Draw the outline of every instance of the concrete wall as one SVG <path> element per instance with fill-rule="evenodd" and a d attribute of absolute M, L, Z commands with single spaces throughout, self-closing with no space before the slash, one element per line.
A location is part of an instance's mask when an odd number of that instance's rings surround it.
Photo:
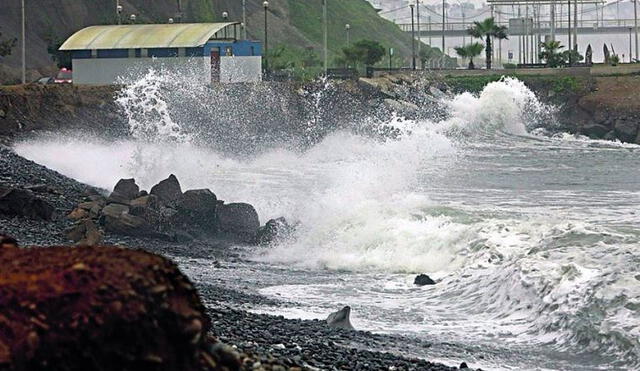
<path fill-rule="evenodd" d="M 135 80 L 146 73 L 150 69 L 165 70 L 170 73 L 183 74 L 198 76 L 197 80 L 205 84 L 211 83 L 211 67 L 210 56 L 204 57 L 141 58 L 107 58 L 73 59 L 73 83 L 80 85 L 107 85 L 125 83 Z M 231 83 L 244 82 L 256 82 L 262 80 L 261 56 L 255 57 L 222 57 L 220 62 L 221 68 L 221 82 Z"/>

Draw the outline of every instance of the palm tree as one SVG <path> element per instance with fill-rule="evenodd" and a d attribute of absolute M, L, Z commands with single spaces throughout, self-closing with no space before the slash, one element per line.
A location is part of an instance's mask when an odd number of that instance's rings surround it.
<path fill-rule="evenodd" d="M 475 21 L 473 26 L 472 26 L 467 30 L 470 35 L 477 38 L 485 38 L 486 45 L 485 49 L 486 55 L 486 63 L 487 69 L 491 69 L 492 55 L 492 45 L 491 41 L 494 37 L 498 39 L 508 39 L 506 26 L 500 26 L 496 23 L 494 18 L 490 17 L 481 22 Z"/>
<path fill-rule="evenodd" d="M 565 46 L 561 45 L 559 41 L 554 40 L 550 40 L 541 43 L 542 50 L 539 55 L 541 59 L 545 61 L 547 67 L 559 67 L 565 64 L 564 56 L 560 50 Z"/>
<path fill-rule="evenodd" d="M 463 46 L 455 47 L 456 53 L 461 57 L 469 59 L 469 69 L 474 69 L 475 67 L 473 62 L 473 58 L 481 54 L 482 50 L 484 49 L 484 45 L 478 42 L 473 43 Z"/>

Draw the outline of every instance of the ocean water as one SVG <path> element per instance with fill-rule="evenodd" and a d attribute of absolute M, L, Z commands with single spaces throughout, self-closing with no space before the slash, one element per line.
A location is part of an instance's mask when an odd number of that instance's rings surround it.
<path fill-rule="evenodd" d="M 222 273 L 207 260 L 183 260 L 183 269 L 196 280 L 218 280 L 237 287 L 249 285 L 260 287 L 260 293 L 289 303 L 279 307 L 247 307 L 253 311 L 302 318 L 322 318 L 343 305 L 352 305 L 352 322 L 359 329 L 421 337 L 434 341 L 430 349 L 414 349 L 409 341 L 402 346 L 405 353 L 454 365 L 462 359 L 483 369 L 565 370 L 640 369 L 640 146 L 594 140 L 532 128 L 553 127 L 552 108 L 544 105 L 518 80 L 510 79 L 489 84 L 480 95 L 463 94 L 442 99 L 448 113 L 446 119 L 414 121 L 397 117 L 381 125 L 400 134 L 393 138 L 359 136 L 345 131 L 335 131 L 310 148 L 293 150 L 286 146 L 270 148 L 257 155 L 242 158 L 226 155 L 189 139 L 198 133 L 185 129 L 186 123 L 172 117 L 172 112 L 194 102 L 187 100 L 173 101 L 162 95 L 164 80 L 152 72 L 122 92 L 120 102 L 132 125 L 132 137 L 118 140 L 65 137 L 36 138 L 14 145 L 17 153 L 81 181 L 110 189 L 120 177 L 134 177 L 144 189 L 173 172 L 185 188 L 211 187 L 221 200 L 252 202 L 263 221 L 281 216 L 300 224 L 294 236 L 268 248 L 244 249 L 245 263 L 229 263 Z M 412 278 L 425 272 L 437 281 L 436 286 L 414 287 Z"/>

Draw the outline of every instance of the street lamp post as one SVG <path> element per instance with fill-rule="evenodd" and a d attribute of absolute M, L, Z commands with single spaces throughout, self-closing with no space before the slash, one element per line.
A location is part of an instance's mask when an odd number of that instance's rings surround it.
<path fill-rule="evenodd" d="M 421 29 L 420 10 L 420 0 L 416 0 L 416 8 L 417 14 L 416 12 L 417 23 L 418 43 L 417 54 L 419 57 L 421 50 Z"/>
<path fill-rule="evenodd" d="M 247 38 L 247 34 L 246 27 L 247 29 L 246 10 L 246 0 L 242 0 L 242 17 L 243 21 L 242 25 L 243 33 L 243 39 L 246 40 Z"/>
<path fill-rule="evenodd" d="M 445 26 L 446 18 L 445 20 L 446 4 L 446 0 L 443 0 L 442 3 L 442 66 L 444 69 L 445 53 Z"/>
<path fill-rule="evenodd" d="M 228 12 L 224 11 L 222 14 L 222 17 L 225 23 L 228 21 L 228 16 L 229 16 Z M 227 27 L 224 27 L 224 38 L 226 39 L 228 35 L 227 34 Z"/>
<path fill-rule="evenodd" d="M 327 74 L 328 66 L 328 35 L 327 12 L 327 0 L 323 0 L 323 42 L 324 64 L 324 71 L 325 75 Z"/>
<path fill-rule="evenodd" d="M 638 40 L 638 24 L 637 5 L 637 0 L 634 0 L 634 19 L 635 39 L 635 56 L 636 60 L 640 59 L 639 56 L 638 45 L 639 41 Z"/>
<path fill-rule="evenodd" d="M 415 37 L 414 16 L 414 4 L 410 4 L 411 14 L 411 22 L 412 42 L 412 69 L 416 71 L 416 64 L 415 43 Z"/>
<path fill-rule="evenodd" d="M 265 69 L 265 73 L 269 72 L 268 71 L 268 12 L 269 2 L 264 0 L 263 4 L 264 10 L 264 51 Z"/>
<path fill-rule="evenodd" d="M 117 0 L 116 3 L 116 11 L 117 21 L 118 25 L 121 25 L 122 19 L 121 20 L 121 15 L 123 10 L 123 6 L 121 5 L 119 0 Z"/>
<path fill-rule="evenodd" d="M 21 35 L 22 33 L 21 42 L 21 76 L 22 84 L 26 84 L 26 29 L 25 24 L 26 20 L 25 9 L 25 4 L 24 0 L 21 0 Z"/>
<path fill-rule="evenodd" d="M 346 36 L 347 46 L 351 45 L 350 44 L 350 31 L 351 27 L 350 24 L 346 24 L 345 27 L 346 32 Z"/>

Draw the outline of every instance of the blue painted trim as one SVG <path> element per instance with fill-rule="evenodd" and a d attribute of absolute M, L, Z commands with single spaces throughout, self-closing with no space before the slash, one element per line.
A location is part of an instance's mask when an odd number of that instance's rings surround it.
<path fill-rule="evenodd" d="M 148 51 L 148 57 L 177 57 L 178 55 L 178 48 L 149 48 Z"/>

